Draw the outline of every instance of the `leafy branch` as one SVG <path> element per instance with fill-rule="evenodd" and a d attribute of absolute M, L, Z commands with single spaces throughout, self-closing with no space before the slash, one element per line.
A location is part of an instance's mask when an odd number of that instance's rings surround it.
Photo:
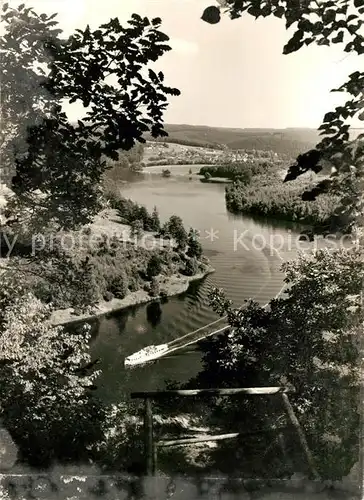
<path fill-rule="evenodd" d="M 38 220 L 51 221 L 66 229 L 76 228 L 85 223 L 100 209 L 100 180 L 107 166 L 105 157 L 117 161 L 119 157 L 118 150 L 129 150 L 138 142 L 143 143 L 145 134 L 150 133 L 153 137 L 166 136 L 163 126 L 163 115 L 168 103 L 168 96 L 179 96 L 179 90 L 165 85 L 163 72 L 156 73 L 148 67 L 172 48 L 167 44 L 169 37 L 160 30 L 161 20 L 144 18 L 134 13 L 126 26 L 122 26 L 117 17 L 95 29 L 79 29 L 68 38 L 63 38 L 54 15 L 39 14 L 20 5 L 17 10 L 4 3 L 1 21 L 4 35 L 0 37 L 0 66 L 2 77 L 1 117 L 6 129 L 1 138 L 0 151 L 3 166 L 15 170 L 12 187 L 18 204 L 17 212 L 25 214 L 29 210 L 31 197 L 38 210 Z M 73 103 L 81 100 L 85 109 L 85 118 L 72 124 L 62 109 L 63 102 Z"/>

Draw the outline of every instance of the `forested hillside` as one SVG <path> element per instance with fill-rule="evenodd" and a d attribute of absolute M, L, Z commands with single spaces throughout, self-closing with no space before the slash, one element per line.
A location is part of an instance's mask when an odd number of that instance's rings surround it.
<path fill-rule="evenodd" d="M 185 125 L 166 125 L 165 129 L 169 133 L 168 141 L 177 141 L 185 144 L 217 147 L 222 145 L 231 149 L 248 149 L 271 150 L 275 152 L 294 156 L 311 148 L 318 142 L 318 136 L 317 131 L 310 129 L 245 129 L 225 128 Z"/>
<path fill-rule="evenodd" d="M 169 133 L 169 138 L 161 138 L 157 140 L 162 141 L 175 142 L 195 146 L 201 146 L 217 148 L 224 146 L 234 150 L 239 149 L 245 149 L 270 150 L 282 154 L 291 156 L 295 156 L 310 149 L 320 141 L 318 130 L 307 128 L 265 129 L 233 128 L 198 126 L 183 124 L 180 125 L 170 124 L 165 126 L 165 130 Z M 359 129 L 353 129 L 353 137 L 356 137 L 363 130 Z M 149 140 L 153 138 L 148 137 Z"/>

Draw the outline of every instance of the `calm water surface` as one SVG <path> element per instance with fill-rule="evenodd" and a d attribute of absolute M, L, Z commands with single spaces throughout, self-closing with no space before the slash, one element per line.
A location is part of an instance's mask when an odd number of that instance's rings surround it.
<path fill-rule="evenodd" d="M 100 393 L 106 401 L 117 401 L 126 393 L 137 390 L 149 390 L 163 388 L 166 380 L 186 381 L 198 373 L 200 366 L 200 353 L 194 349 L 162 359 L 150 365 L 129 369 L 124 369 L 124 357 L 148 345 L 167 342 L 213 321 L 218 318 L 208 305 L 207 295 L 211 287 L 221 287 L 237 307 L 247 299 L 252 297 L 263 305 L 279 292 L 283 283 L 282 274 L 279 270 L 282 260 L 293 259 L 296 253 L 294 242 L 299 232 L 290 226 L 255 221 L 248 217 L 234 216 L 225 211 L 224 184 L 201 183 L 198 178 L 189 179 L 189 168 L 196 174 L 200 166 L 173 166 L 173 176 L 165 179 L 160 174 L 163 167 L 156 167 L 144 174 L 130 175 L 126 182 L 120 182 L 120 189 L 124 196 L 146 206 L 150 211 L 157 205 L 162 223 L 174 214 L 179 215 L 187 228 L 192 227 L 199 230 L 202 246 L 216 272 L 199 282 L 193 283 L 187 292 L 180 296 L 170 298 L 166 304 L 153 303 L 128 309 L 102 318 L 95 325 L 96 333 L 92 348 L 94 357 L 99 357 L 103 374 L 98 384 Z M 278 252 L 270 249 L 271 243 L 277 249 L 284 245 Z"/>

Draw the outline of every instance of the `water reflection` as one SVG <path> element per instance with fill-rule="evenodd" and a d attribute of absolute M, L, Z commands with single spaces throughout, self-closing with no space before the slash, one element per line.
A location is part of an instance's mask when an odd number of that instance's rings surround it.
<path fill-rule="evenodd" d="M 150 303 L 146 308 L 146 314 L 147 320 L 151 325 L 154 329 L 155 328 L 160 324 L 162 317 L 162 309 L 159 301 L 157 301 Z"/>
<path fill-rule="evenodd" d="M 114 322 L 115 328 L 119 331 L 120 335 L 125 329 L 129 316 L 135 314 L 132 309 L 128 310 L 120 311 L 116 314 L 110 314 L 105 316 L 105 320 L 110 320 Z"/>

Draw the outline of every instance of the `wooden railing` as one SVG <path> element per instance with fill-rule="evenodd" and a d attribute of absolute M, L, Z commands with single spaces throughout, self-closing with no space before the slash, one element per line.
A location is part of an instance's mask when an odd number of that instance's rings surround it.
<path fill-rule="evenodd" d="M 249 434 L 236 432 L 225 434 L 204 436 L 171 440 L 155 440 L 153 433 L 153 419 L 152 400 L 161 400 L 170 397 L 190 397 L 194 396 L 203 397 L 221 397 L 239 395 L 243 395 L 247 396 L 254 395 L 260 396 L 265 395 L 281 395 L 283 404 L 290 422 L 295 429 L 312 474 L 315 479 L 319 480 L 320 478 L 316 468 L 312 454 L 310 450 L 304 433 L 292 406 L 289 400 L 288 393 L 294 390 L 284 387 L 253 387 L 255 388 L 211 389 L 181 390 L 174 390 L 143 392 L 136 392 L 131 394 L 132 399 L 144 399 L 144 427 L 146 470 L 147 475 L 156 475 L 158 448 L 213 441 L 218 441 L 240 437 Z"/>

